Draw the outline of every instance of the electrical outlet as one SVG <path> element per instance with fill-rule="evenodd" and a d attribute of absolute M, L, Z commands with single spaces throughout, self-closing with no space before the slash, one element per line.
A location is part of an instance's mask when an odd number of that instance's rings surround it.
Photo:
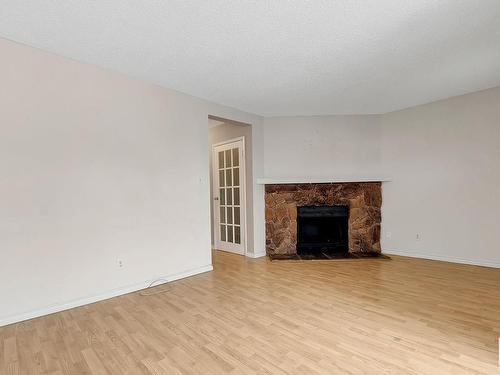
<path fill-rule="evenodd" d="M 389 231 L 390 232 L 386 232 L 386 238 L 391 238 L 392 237 L 392 233 Z"/>
<path fill-rule="evenodd" d="M 119 259 L 117 261 L 118 268 L 123 268 L 124 264 L 123 265 L 123 260 Z"/>
<path fill-rule="evenodd" d="M 416 235 L 416 239 L 418 242 L 421 238 L 420 234 L 418 232 Z"/>

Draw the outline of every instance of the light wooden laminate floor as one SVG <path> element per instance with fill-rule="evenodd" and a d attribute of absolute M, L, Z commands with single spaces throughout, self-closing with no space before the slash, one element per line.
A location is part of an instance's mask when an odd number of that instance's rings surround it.
<path fill-rule="evenodd" d="M 399 257 L 390 260 L 367 260 L 344 262 L 271 262 L 267 258 L 252 259 L 221 252 L 214 252 L 214 271 L 171 283 L 166 293 L 146 297 L 135 293 L 6 327 L 0 328 L 0 374 L 206 374 L 499 374 L 497 341 L 500 334 L 500 269 L 494 269 Z"/>

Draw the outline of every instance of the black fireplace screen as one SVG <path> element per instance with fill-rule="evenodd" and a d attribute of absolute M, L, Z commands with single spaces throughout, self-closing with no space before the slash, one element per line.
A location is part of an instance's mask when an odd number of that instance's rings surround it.
<path fill-rule="evenodd" d="M 326 252 L 344 253 L 348 253 L 348 224 L 349 208 L 346 206 L 303 206 L 297 208 L 297 254 L 303 254 L 328 251 Z"/>

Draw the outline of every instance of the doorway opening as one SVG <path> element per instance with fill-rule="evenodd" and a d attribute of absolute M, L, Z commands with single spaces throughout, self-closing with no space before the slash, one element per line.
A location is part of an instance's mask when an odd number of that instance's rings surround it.
<path fill-rule="evenodd" d="M 211 232 L 213 249 L 231 252 L 242 255 L 246 255 L 253 236 L 249 235 L 248 224 L 252 219 L 251 164 L 251 125 L 244 124 L 218 118 L 214 119 L 209 116 L 209 134 L 211 206 Z"/>

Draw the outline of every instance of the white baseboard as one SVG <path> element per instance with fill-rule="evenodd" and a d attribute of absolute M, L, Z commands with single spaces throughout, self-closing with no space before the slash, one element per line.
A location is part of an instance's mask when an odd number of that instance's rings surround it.
<path fill-rule="evenodd" d="M 266 255 L 266 253 L 264 252 L 260 252 L 258 253 L 247 253 L 246 256 L 252 258 L 256 258 L 265 257 Z"/>
<path fill-rule="evenodd" d="M 5 317 L 0 319 L 0 327 L 54 313 L 74 308 L 93 303 L 144 289 L 151 285 L 152 282 L 161 279 L 162 282 L 155 283 L 155 286 L 203 273 L 208 272 L 213 270 L 212 265 L 207 265 L 179 273 L 163 276 L 125 287 L 111 290 L 100 294 L 71 301 L 64 303 L 43 308 L 32 311 Z"/>
<path fill-rule="evenodd" d="M 500 262 L 488 261 L 486 260 L 468 259 L 454 257 L 419 253 L 392 250 L 388 251 L 383 251 L 383 254 L 390 255 L 396 255 L 417 258 L 442 261 L 463 264 L 480 266 L 496 268 L 500 268 Z"/>

